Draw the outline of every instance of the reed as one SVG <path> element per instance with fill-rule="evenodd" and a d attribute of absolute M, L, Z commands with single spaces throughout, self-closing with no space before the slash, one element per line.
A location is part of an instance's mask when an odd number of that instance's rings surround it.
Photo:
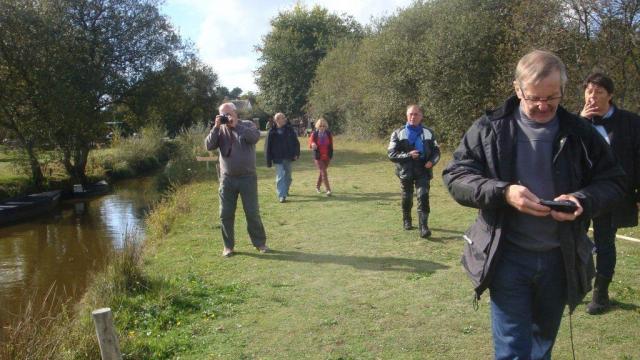
<path fill-rule="evenodd" d="M 67 310 L 68 300 L 62 300 L 68 297 L 57 294 L 55 283 L 40 297 L 40 292 L 34 292 L 25 304 L 23 310 L 12 319 L 9 324 L 2 329 L 0 339 L 4 339 L 0 343 L 0 359 L 55 359 L 64 342 L 64 332 L 56 330 L 56 325 L 68 322 Z"/>

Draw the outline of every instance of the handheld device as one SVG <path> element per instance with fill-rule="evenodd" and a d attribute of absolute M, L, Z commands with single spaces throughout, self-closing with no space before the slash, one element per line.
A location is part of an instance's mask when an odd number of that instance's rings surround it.
<path fill-rule="evenodd" d="M 560 200 L 556 201 L 548 200 L 540 200 L 539 204 L 549 207 L 553 210 L 568 213 L 572 213 L 577 210 L 577 206 L 574 202 L 567 200 Z"/>

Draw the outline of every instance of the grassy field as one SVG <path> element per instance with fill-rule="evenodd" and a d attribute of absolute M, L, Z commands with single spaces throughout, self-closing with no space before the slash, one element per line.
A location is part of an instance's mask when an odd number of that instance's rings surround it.
<path fill-rule="evenodd" d="M 492 357 L 488 294 L 482 297 L 478 311 L 473 310 L 471 285 L 458 262 L 462 248 L 460 235 L 475 216 L 475 211 L 455 204 L 446 191 L 439 175 L 447 159 L 437 166 L 431 194 L 433 239 L 427 241 L 419 238 L 417 230 L 404 232 L 401 227 L 399 185 L 385 153 L 386 144 L 357 143 L 338 138 L 334 160 L 328 171 L 335 196 L 330 197 L 314 192 L 316 172 L 307 150 L 294 165 L 294 179 L 289 203 L 279 204 L 275 193 L 274 170 L 266 168 L 259 152 L 259 187 L 261 211 L 272 253 L 260 254 L 250 245 L 241 208 L 236 219 L 236 256 L 221 258 L 222 242 L 217 214 L 218 208 L 217 185 L 214 178 L 191 184 L 180 191 L 180 206 L 167 236 L 147 252 L 144 270 L 152 280 L 138 291 L 112 305 L 118 324 L 122 348 L 126 358 L 239 359 L 484 359 Z M 619 240 L 618 272 L 610 290 L 615 301 L 614 309 L 603 316 L 587 316 L 583 303 L 573 315 L 573 338 L 578 359 L 640 359 L 640 244 Z M 572 359 L 568 312 L 566 312 L 554 352 L 555 359 Z M 620 232 L 638 237 L 638 228 Z"/>

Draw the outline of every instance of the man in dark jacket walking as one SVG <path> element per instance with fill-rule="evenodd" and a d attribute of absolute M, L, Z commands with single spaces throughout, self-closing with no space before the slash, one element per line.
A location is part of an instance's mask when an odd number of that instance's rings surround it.
<path fill-rule="evenodd" d="M 429 199 L 430 181 L 433 177 L 432 168 L 440 160 L 440 151 L 432 129 L 422 126 L 423 114 L 422 109 L 417 105 L 413 104 L 407 107 L 406 116 L 407 121 L 405 126 L 396 130 L 392 133 L 388 149 L 389 159 L 396 164 L 396 175 L 400 178 L 402 193 L 403 226 L 406 231 L 412 229 L 411 213 L 413 202 L 413 190 L 415 186 L 418 205 L 417 208 L 420 232 L 421 238 L 428 238 L 432 234 L 427 224 L 430 210 Z"/>
<path fill-rule="evenodd" d="M 566 303 L 572 312 L 589 290 L 593 276 L 592 245 L 586 234 L 584 221 L 611 206 L 622 197 L 624 174 L 605 142 L 589 124 L 559 106 L 567 79 L 565 65 L 552 53 L 536 50 L 521 58 L 516 69 L 514 88 L 516 94 L 497 110 L 486 113 L 469 128 L 443 174 L 445 183 L 455 200 L 463 205 L 480 209 L 477 220 L 464 234 L 465 245 L 462 263 L 475 286 L 476 301 L 486 288 L 490 290 L 492 329 L 496 359 L 549 359 Z M 540 200 L 568 201 L 575 208 L 562 211 L 540 204 Z"/>
<path fill-rule="evenodd" d="M 300 154 L 300 144 L 295 131 L 289 123 L 283 113 L 278 113 L 274 115 L 275 126 L 271 127 L 267 135 L 265 142 L 265 154 L 267 167 L 271 167 L 275 162 L 276 172 L 276 188 L 279 200 L 282 204 L 286 201 L 292 181 L 292 162 L 298 159 Z"/>
<path fill-rule="evenodd" d="M 613 276 L 616 263 L 616 256 L 615 237 L 618 228 L 638 226 L 638 207 L 640 207 L 640 116 L 616 107 L 613 103 L 614 83 L 609 77 L 601 73 L 594 73 L 587 77 L 584 83 L 584 90 L 585 104 L 580 114 L 594 126 L 607 142 L 623 168 L 627 176 L 624 199 L 610 212 L 601 215 L 593 219 L 594 238 L 596 253 L 596 276 L 592 299 L 587 308 L 588 314 L 598 314 L 607 310 L 609 306 L 608 288 Z"/>

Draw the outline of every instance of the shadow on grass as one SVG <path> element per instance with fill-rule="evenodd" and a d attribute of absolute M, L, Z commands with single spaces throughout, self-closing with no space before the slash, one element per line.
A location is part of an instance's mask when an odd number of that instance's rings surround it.
<path fill-rule="evenodd" d="M 443 242 L 447 240 L 458 240 L 462 239 L 462 236 L 463 232 L 459 231 L 440 228 L 429 227 L 435 233 L 441 233 L 450 234 L 447 236 L 433 236 L 428 240 L 432 241 Z"/>
<path fill-rule="evenodd" d="M 640 308 L 640 306 L 637 305 L 632 303 L 627 303 L 615 300 L 611 300 L 611 306 L 610 311 L 614 311 L 619 309 L 621 310 L 638 312 Z"/>
<path fill-rule="evenodd" d="M 334 193 L 330 196 L 327 196 L 324 192 L 312 195 L 298 195 L 294 193 L 287 197 L 287 201 L 291 203 L 304 202 L 325 202 L 336 201 L 359 202 L 382 201 L 399 200 L 399 193 L 394 192 L 358 193 Z"/>
<path fill-rule="evenodd" d="M 259 254 L 244 252 L 236 252 L 237 255 L 243 255 L 262 259 L 320 264 L 334 264 L 350 266 L 354 268 L 362 270 L 381 271 L 394 271 L 412 273 L 433 273 L 438 270 L 447 269 L 447 265 L 425 260 L 391 257 L 377 257 L 319 254 L 308 253 L 296 251 L 274 250 L 267 254 Z"/>

